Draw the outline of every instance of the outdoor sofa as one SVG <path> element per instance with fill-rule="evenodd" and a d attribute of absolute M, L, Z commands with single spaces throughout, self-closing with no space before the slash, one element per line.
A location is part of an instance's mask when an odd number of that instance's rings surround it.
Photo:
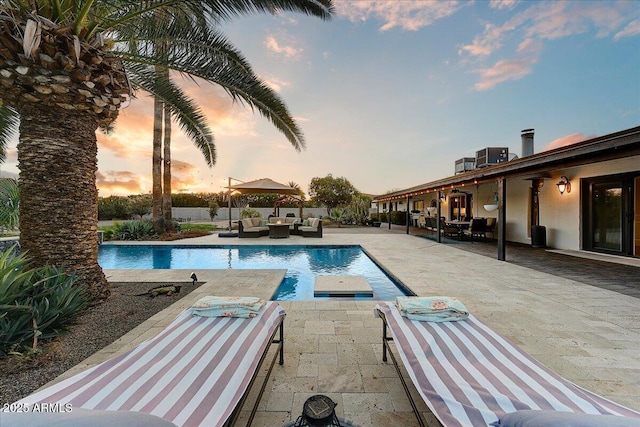
<path fill-rule="evenodd" d="M 300 235 L 304 237 L 315 237 L 322 238 L 322 220 L 318 218 L 308 218 L 307 220 L 303 221 L 301 225 L 298 225 L 297 229 L 298 229 Z"/>
<path fill-rule="evenodd" d="M 274 217 L 276 216 L 265 219 L 260 217 L 250 218 L 244 218 L 239 221 L 238 226 L 238 237 L 243 238 L 256 238 L 269 235 L 269 230 L 268 223 L 275 224 L 280 223 L 289 224 L 289 234 L 294 235 L 300 234 L 299 233 L 295 225 L 303 223 L 299 218 L 291 217 Z"/>

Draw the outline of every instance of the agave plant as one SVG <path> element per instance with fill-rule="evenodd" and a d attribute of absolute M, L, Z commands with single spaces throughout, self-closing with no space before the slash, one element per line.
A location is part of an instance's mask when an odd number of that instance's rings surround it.
<path fill-rule="evenodd" d="M 19 228 L 19 217 L 20 195 L 18 183 L 15 179 L 5 178 L 7 179 L 0 179 L 0 228 L 3 228 L 8 231 L 13 231 Z"/>
<path fill-rule="evenodd" d="M 183 130 L 201 151 L 210 166 L 216 161 L 213 138 L 202 113 L 185 93 L 170 80 L 169 71 L 219 84 L 236 100 L 255 108 L 275 125 L 297 149 L 304 145 L 302 134 L 279 96 L 260 81 L 244 58 L 214 26 L 217 21 L 245 13 L 295 10 L 324 18 L 331 17 L 331 0 L 248 0 L 238 1 L 216 0 L 147 0 L 4 0 L 0 5 L 0 88 L 0 144 L 3 148 L 19 121 L 20 140 L 18 146 L 21 201 L 21 245 L 38 263 L 62 266 L 75 273 L 95 298 L 105 298 L 109 292 L 107 281 L 97 261 L 97 191 L 95 183 L 97 168 L 97 142 L 95 132 L 98 127 L 108 128 L 116 118 L 121 107 L 129 103 L 136 89 L 144 89 L 166 105 Z"/>
<path fill-rule="evenodd" d="M 88 299 L 81 287 L 77 286 L 75 277 L 53 267 L 31 268 L 29 259 L 23 254 L 15 255 L 11 249 L 0 254 L 0 358 L 12 353 L 35 352 L 39 341 L 54 338 L 66 332 L 86 307 Z"/>

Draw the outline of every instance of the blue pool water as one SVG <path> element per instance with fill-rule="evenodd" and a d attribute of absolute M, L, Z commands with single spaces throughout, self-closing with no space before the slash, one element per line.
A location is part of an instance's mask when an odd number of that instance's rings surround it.
<path fill-rule="evenodd" d="M 363 275 L 374 291 L 373 300 L 393 300 L 397 296 L 411 294 L 409 290 L 386 274 L 359 246 L 191 246 L 169 245 L 101 245 L 99 249 L 99 264 L 105 269 L 287 269 L 286 275 L 272 299 L 277 300 L 309 300 L 326 298 L 314 298 L 313 291 L 315 275 Z"/>

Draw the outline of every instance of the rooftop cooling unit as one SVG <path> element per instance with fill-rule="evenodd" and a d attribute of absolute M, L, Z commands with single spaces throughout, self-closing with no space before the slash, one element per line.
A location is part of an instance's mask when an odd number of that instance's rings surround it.
<path fill-rule="evenodd" d="M 507 162 L 509 158 L 509 152 L 508 147 L 489 147 L 483 149 L 476 152 L 476 159 L 475 157 L 476 168 L 481 168 L 486 166 L 493 165 L 504 162 Z"/>
<path fill-rule="evenodd" d="M 475 169 L 476 160 L 475 158 L 465 157 L 466 158 L 462 158 L 455 161 L 455 175 L 470 171 Z"/>

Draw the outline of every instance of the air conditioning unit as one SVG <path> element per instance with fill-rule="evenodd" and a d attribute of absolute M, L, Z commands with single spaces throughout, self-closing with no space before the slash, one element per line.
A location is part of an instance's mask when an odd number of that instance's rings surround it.
<path fill-rule="evenodd" d="M 475 169 L 476 160 L 475 158 L 465 157 L 466 158 L 462 158 L 455 161 L 455 175 L 460 174 Z"/>
<path fill-rule="evenodd" d="M 509 158 L 509 152 L 508 147 L 488 147 L 483 149 L 476 152 L 476 156 L 475 160 L 476 168 L 481 168 L 486 166 L 498 164 L 503 162 L 507 162 Z"/>

